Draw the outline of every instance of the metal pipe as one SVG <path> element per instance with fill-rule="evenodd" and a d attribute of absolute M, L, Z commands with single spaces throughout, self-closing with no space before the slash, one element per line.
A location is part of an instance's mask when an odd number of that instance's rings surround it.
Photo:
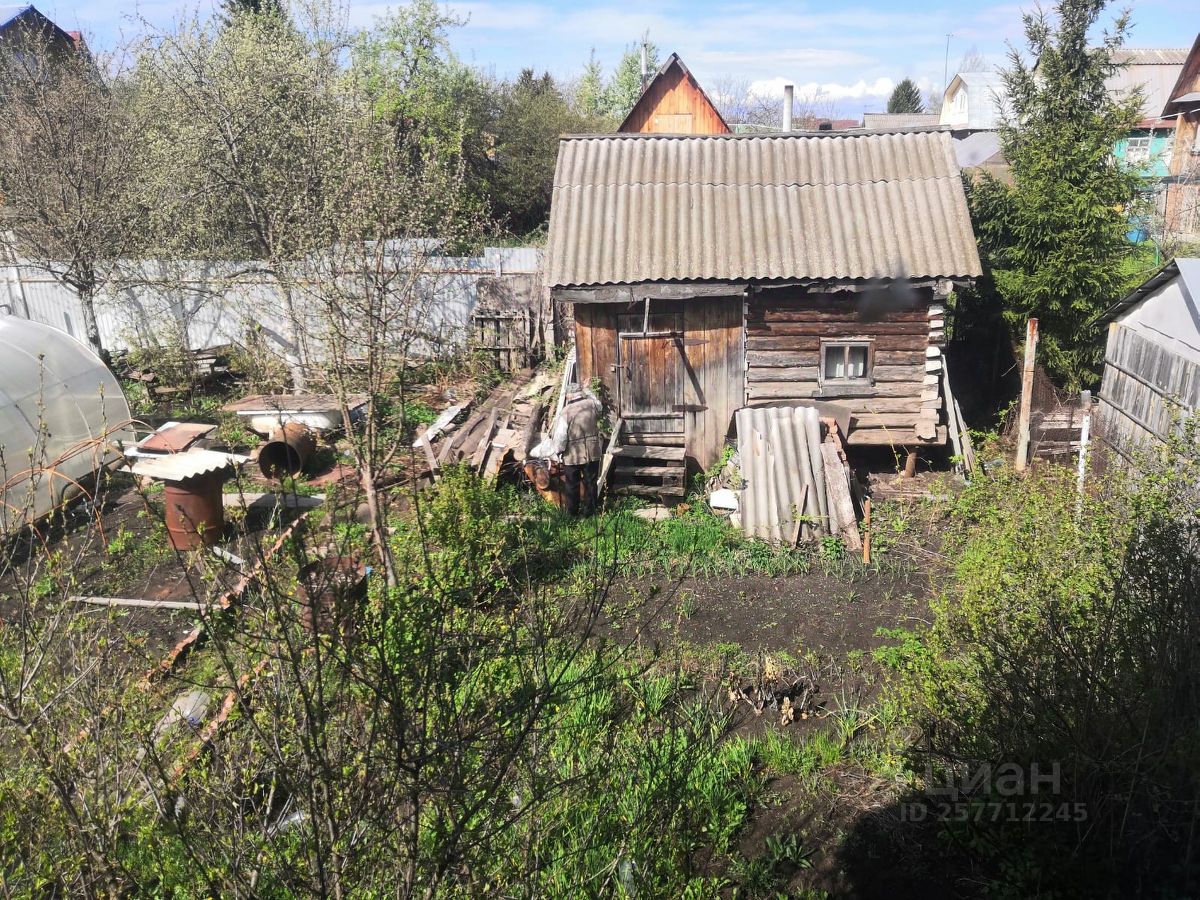
<path fill-rule="evenodd" d="M 316 450 L 316 439 L 312 432 L 302 424 L 291 422 L 282 426 L 260 450 L 257 462 L 263 475 L 271 479 L 281 478 L 286 475 L 295 475 L 301 472 L 308 461 Z"/>
<path fill-rule="evenodd" d="M 782 124 L 782 131 L 787 132 L 792 132 L 793 127 L 794 86 L 789 84 L 784 86 L 784 98 Z"/>

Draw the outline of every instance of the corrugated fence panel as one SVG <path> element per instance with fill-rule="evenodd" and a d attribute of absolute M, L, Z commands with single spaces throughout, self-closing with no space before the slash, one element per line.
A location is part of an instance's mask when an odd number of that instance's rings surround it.
<path fill-rule="evenodd" d="M 122 287 L 101 292 L 95 305 L 102 341 L 109 350 L 125 350 L 163 340 L 164 335 L 186 329 L 190 346 L 197 349 L 244 343 L 252 330 L 283 351 L 291 350 L 292 327 L 283 290 L 271 276 L 255 269 L 254 263 L 180 263 L 169 271 L 165 265 L 150 261 L 130 264 L 130 271 L 121 276 Z M 411 335 L 405 352 L 430 356 L 467 346 L 472 314 L 480 303 L 480 281 L 516 280 L 512 291 L 493 291 L 538 310 L 543 304 L 531 294 L 542 291 L 540 279 L 529 277 L 540 269 L 542 252 L 539 248 L 486 248 L 481 258 L 430 257 L 424 261 L 429 271 L 418 276 L 414 298 L 395 328 Z M 84 339 L 83 309 L 75 292 L 38 267 L 4 265 L 0 282 L 0 310 L 55 327 Z M 319 359 L 320 337 L 328 323 L 322 319 L 321 305 L 303 282 L 291 292 L 297 319 L 305 324 L 306 350 Z M 397 266 L 412 263 L 397 256 Z"/>

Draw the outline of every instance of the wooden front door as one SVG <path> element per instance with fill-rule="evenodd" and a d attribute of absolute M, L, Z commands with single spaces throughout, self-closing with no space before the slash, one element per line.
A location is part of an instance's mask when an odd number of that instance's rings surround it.
<path fill-rule="evenodd" d="M 625 419 L 627 430 L 633 433 L 679 433 L 682 437 L 684 412 L 682 408 L 684 383 L 682 314 L 676 313 L 652 313 L 647 319 L 641 314 L 628 314 L 619 316 L 618 363 L 617 367 L 620 416 Z"/>

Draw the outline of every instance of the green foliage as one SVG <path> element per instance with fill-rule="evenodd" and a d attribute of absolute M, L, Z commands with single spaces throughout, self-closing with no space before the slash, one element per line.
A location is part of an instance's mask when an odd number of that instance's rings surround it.
<path fill-rule="evenodd" d="M 1022 478 L 1004 470 L 992 478 L 976 478 L 958 501 L 945 546 L 954 566 L 951 586 L 933 603 L 933 625 L 914 633 L 892 632 L 900 642 L 876 655 L 900 671 L 901 698 L 911 705 L 910 720 L 922 730 L 925 754 L 940 768 L 961 773 L 962 760 L 1060 771 L 1060 789 L 1050 796 L 992 798 L 1081 803 L 1087 812 L 1086 832 L 1071 824 L 1028 829 L 1017 823 L 973 823 L 955 831 L 955 839 L 1014 896 L 1045 889 L 1045 873 L 1053 871 L 1062 896 L 1092 896 L 1152 880 L 1169 896 L 1168 882 L 1182 886 L 1196 862 L 1173 836 L 1187 832 L 1200 799 L 1200 760 L 1195 751 L 1200 710 L 1200 659 L 1194 651 L 1200 636 L 1200 526 L 1196 514 L 1200 464 L 1195 423 L 1188 425 L 1163 459 L 1147 457 L 1137 483 L 1102 479 L 1079 501 L 1070 471 L 1050 469 Z"/>
<path fill-rule="evenodd" d="M 594 48 L 575 87 L 573 102 L 574 109 L 583 116 L 599 120 L 604 114 L 603 107 L 605 86 L 602 65 L 596 57 Z"/>
<path fill-rule="evenodd" d="M 524 234 L 543 226 L 548 221 L 559 135 L 603 131 L 607 124 L 597 111 L 583 112 L 571 104 L 563 91 L 548 72 L 539 76 L 531 69 L 524 69 L 514 81 L 499 86 L 497 93 L 498 107 L 494 124 L 495 150 L 489 188 L 492 209 L 498 221 L 515 233 Z M 595 105 L 594 100 L 587 100 L 584 109 Z"/>
<path fill-rule="evenodd" d="M 619 122 L 625 118 L 641 96 L 642 90 L 641 67 L 642 43 L 636 43 L 629 45 L 617 65 L 610 81 L 604 90 L 602 102 L 603 112 Z M 652 77 L 661 65 L 658 46 L 648 40 L 646 44 L 648 77 Z"/>
<path fill-rule="evenodd" d="M 222 0 L 221 7 L 224 20 L 228 23 L 238 16 L 250 15 L 286 17 L 286 11 L 282 0 Z"/>
<path fill-rule="evenodd" d="M 1039 317 L 1041 340 L 1038 353 L 1050 373 L 1072 389 L 1095 380 L 1102 351 L 1099 339 L 1099 319 L 1125 286 L 1119 270 L 1130 249 L 1126 236 L 1130 215 L 1138 201 L 1139 175 L 1115 161 L 1112 148 L 1138 118 L 1141 96 L 1115 97 L 1104 84 L 1119 68 L 1113 57 L 1128 32 L 1128 15 L 1122 13 L 1100 47 L 1089 47 L 1089 31 L 1107 3 L 1102 0 L 1058 0 L 1052 21 L 1041 11 L 1025 14 L 1025 37 L 1036 70 L 1014 49 L 1003 78 L 1011 109 L 1000 129 L 1001 146 L 1012 171 L 1012 185 L 984 173 L 969 188 L 969 199 L 981 251 L 1010 325 L 1019 328 L 1029 316 Z"/>
<path fill-rule="evenodd" d="M 896 85 L 889 97 L 887 104 L 887 113 L 920 113 L 924 111 L 924 102 L 920 90 L 910 78 L 906 78 Z"/>
<path fill-rule="evenodd" d="M 360 34 L 354 48 L 350 76 L 363 87 L 379 117 L 391 124 L 400 140 L 411 142 L 421 153 L 437 158 L 461 158 L 470 172 L 482 172 L 488 150 L 482 131 L 491 114 L 491 99 L 486 85 L 476 73 L 456 59 L 450 49 L 448 31 L 464 23 L 433 0 L 416 0 L 408 5 L 390 10 L 371 29 Z"/>
<path fill-rule="evenodd" d="M 824 730 L 819 730 L 802 739 L 797 739 L 782 731 L 772 729 L 754 743 L 754 756 L 774 775 L 790 775 L 808 777 L 817 774 L 843 760 L 843 747 Z"/>

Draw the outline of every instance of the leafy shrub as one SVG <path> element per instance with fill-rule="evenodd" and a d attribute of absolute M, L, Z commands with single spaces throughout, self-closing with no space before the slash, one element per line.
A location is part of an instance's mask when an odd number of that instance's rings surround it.
<path fill-rule="evenodd" d="M 1078 508 L 1072 472 L 1054 469 L 1021 478 L 1010 472 L 975 480 L 959 501 L 946 544 L 954 563 L 953 580 L 934 604 L 932 626 L 916 634 L 897 634 L 901 642 L 877 655 L 897 668 L 927 751 L 939 767 L 964 774 L 963 763 L 1014 764 L 1026 773 L 1058 767 L 1061 791 L 1056 796 L 995 798 L 1007 801 L 1026 799 L 1083 804 L 1088 821 L 1031 828 L 1022 823 L 967 822 L 951 831 L 990 872 L 995 886 L 1018 896 L 1046 890 L 1049 871 L 1061 895 L 1093 896 L 1121 886 L 1184 884 L 1196 865 L 1188 839 L 1200 800 L 1200 603 L 1200 523 L 1197 518 L 1200 459 L 1192 427 L 1162 461 L 1145 460 L 1146 472 L 1134 483 L 1099 480 Z"/>

